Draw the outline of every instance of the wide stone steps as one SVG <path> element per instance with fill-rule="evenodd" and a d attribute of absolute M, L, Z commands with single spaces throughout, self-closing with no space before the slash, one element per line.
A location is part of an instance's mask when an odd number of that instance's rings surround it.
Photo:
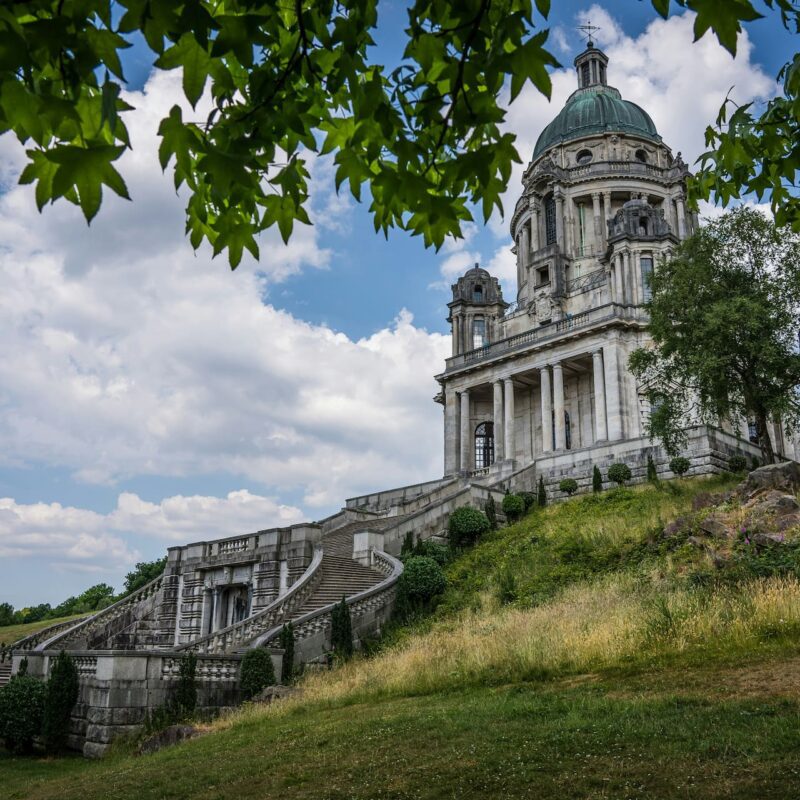
<path fill-rule="evenodd" d="M 10 659 L 1 663 L 0 664 L 0 687 L 3 686 L 9 682 L 11 674 L 12 665 Z"/>

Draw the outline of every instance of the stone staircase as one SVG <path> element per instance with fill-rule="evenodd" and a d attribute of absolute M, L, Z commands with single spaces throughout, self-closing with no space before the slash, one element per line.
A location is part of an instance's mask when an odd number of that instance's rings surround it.
<path fill-rule="evenodd" d="M 0 687 L 4 686 L 10 680 L 11 674 L 12 665 L 10 660 L 5 660 L 7 661 L 0 662 Z"/>

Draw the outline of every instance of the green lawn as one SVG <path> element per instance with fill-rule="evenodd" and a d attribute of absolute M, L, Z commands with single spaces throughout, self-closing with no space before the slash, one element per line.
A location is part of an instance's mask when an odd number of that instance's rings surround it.
<path fill-rule="evenodd" d="M 52 625 L 57 624 L 72 619 L 77 619 L 86 615 L 81 614 L 71 616 L 42 620 L 37 622 L 0 627 L 0 645 L 10 645 L 20 639 Z"/>
<path fill-rule="evenodd" d="M 619 676 L 592 676 L 570 683 L 532 683 L 333 708 L 299 708 L 285 715 L 243 719 L 230 728 L 147 757 L 116 755 L 96 763 L 70 757 L 59 761 L 0 758 L 4 798 L 112 799 L 201 798 L 271 798 L 329 800 L 468 798 L 609 798 L 748 798 L 783 800 L 800 795 L 800 695 L 797 690 L 800 656 L 779 662 Z M 791 679 L 771 682 L 774 673 Z"/>

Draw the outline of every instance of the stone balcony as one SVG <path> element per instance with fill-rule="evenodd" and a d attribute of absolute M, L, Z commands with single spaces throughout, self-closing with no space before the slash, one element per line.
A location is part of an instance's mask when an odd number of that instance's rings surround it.
<path fill-rule="evenodd" d="M 647 316 L 642 308 L 614 303 L 610 303 L 534 328 L 519 334 L 496 341 L 447 359 L 444 375 L 448 377 L 455 372 L 480 366 L 499 360 L 528 349 L 535 349 L 546 343 L 550 343 L 570 336 L 578 332 L 583 335 L 597 329 L 616 324 L 627 325 L 647 325 Z"/>

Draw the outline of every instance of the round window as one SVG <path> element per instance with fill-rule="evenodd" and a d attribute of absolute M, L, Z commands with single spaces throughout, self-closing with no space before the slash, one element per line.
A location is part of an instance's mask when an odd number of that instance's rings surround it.
<path fill-rule="evenodd" d="M 588 164 L 593 160 L 593 156 L 590 150 L 585 149 L 580 151 L 579 151 L 576 157 L 576 161 L 578 165 Z"/>
<path fill-rule="evenodd" d="M 646 152 L 642 149 L 640 149 L 635 152 L 635 157 L 639 162 L 644 163 L 648 161 Z"/>

